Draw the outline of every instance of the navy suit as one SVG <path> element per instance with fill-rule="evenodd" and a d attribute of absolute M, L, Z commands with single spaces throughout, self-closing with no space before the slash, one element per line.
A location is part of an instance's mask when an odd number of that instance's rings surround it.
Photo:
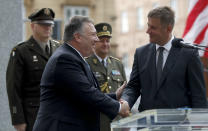
<path fill-rule="evenodd" d="M 203 69 L 198 53 L 197 49 L 186 48 L 179 46 L 179 40 L 175 38 L 172 42 L 172 46 L 165 64 L 160 81 L 159 86 L 157 86 L 156 75 L 156 45 L 152 43 L 146 45 L 140 48 L 137 48 L 135 53 L 133 66 L 130 78 L 130 80 L 127 85 L 122 96 L 122 98 L 128 101 L 131 108 L 139 96 L 141 96 L 141 99 L 139 107 L 139 111 L 141 111 L 149 109 L 170 108 L 188 107 L 195 108 L 206 108 L 206 101 L 205 84 L 203 74 Z"/>
<path fill-rule="evenodd" d="M 59 47 L 49 60 L 44 71 L 41 82 L 41 90 L 40 107 L 36 121 L 34 126 L 33 131 L 99 131 L 99 113 L 102 112 L 112 119 L 118 114 L 119 106 L 119 102 L 115 100 L 117 95 L 113 94 L 103 94 L 100 90 L 96 79 L 88 66 L 88 65 L 78 53 L 77 51 L 67 44 L 64 44 L 60 47 Z M 114 99 L 110 98 L 113 97 Z"/>

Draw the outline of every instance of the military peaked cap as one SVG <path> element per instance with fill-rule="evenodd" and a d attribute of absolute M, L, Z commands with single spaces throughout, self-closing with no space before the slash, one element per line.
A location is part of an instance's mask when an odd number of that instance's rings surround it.
<path fill-rule="evenodd" d="M 53 10 L 49 8 L 43 8 L 33 13 L 29 16 L 27 17 L 33 22 L 34 22 L 42 24 L 54 24 L 54 20 L 55 14 Z"/>
<path fill-rule="evenodd" d="M 97 32 L 97 36 L 100 37 L 105 36 L 112 37 L 112 28 L 110 24 L 106 23 L 98 23 L 100 24 L 96 24 L 95 27 Z"/>

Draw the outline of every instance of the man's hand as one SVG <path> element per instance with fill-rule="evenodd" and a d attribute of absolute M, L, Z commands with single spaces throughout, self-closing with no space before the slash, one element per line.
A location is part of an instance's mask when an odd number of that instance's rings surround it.
<path fill-rule="evenodd" d="M 126 117 L 130 115 L 130 109 L 127 101 L 120 99 L 119 101 L 121 105 L 121 109 L 120 110 L 119 115 L 123 117 Z"/>
<path fill-rule="evenodd" d="M 26 131 L 26 123 L 24 123 L 22 124 L 14 125 L 14 127 L 16 130 L 17 131 Z"/>
<path fill-rule="evenodd" d="M 123 85 L 116 90 L 116 97 L 118 101 L 120 99 L 124 89 L 126 86 L 126 81 L 124 81 Z"/>

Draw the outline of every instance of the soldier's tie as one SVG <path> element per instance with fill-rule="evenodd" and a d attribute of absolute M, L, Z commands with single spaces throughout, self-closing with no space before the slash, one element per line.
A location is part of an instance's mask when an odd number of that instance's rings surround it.
<path fill-rule="evenodd" d="M 48 45 L 46 44 L 45 48 L 45 52 L 47 56 L 50 56 L 50 51 Z"/>
<path fill-rule="evenodd" d="M 101 62 L 104 67 L 105 67 L 105 63 L 103 59 Z"/>
<path fill-rule="evenodd" d="M 159 47 L 158 49 L 159 53 L 157 63 L 157 68 L 156 66 L 157 70 L 157 86 L 159 86 L 161 75 L 162 77 L 163 63 L 163 55 L 164 47 Z"/>
<path fill-rule="evenodd" d="M 106 68 L 104 60 L 101 61 L 101 62 L 107 74 L 107 68 Z"/>

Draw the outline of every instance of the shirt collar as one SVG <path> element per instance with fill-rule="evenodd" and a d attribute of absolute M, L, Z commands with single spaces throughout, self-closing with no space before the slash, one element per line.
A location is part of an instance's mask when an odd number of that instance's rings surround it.
<path fill-rule="evenodd" d="M 70 46 L 72 48 L 80 55 L 83 60 L 87 63 L 86 61 L 79 51 L 71 45 L 66 43 L 66 45 Z"/>
<path fill-rule="evenodd" d="M 170 40 L 164 45 L 162 46 L 158 46 L 160 45 L 156 44 L 156 50 L 160 47 L 164 47 L 166 49 L 164 50 L 170 51 L 170 50 L 172 46 L 172 43 L 171 45 L 173 38 L 174 40 L 174 36 L 172 36 Z"/>
<path fill-rule="evenodd" d="M 109 57 L 106 57 L 103 59 L 97 55 L 95 52 L 95 55 L 98 59 L 100 62 L 101 64 L 102 60 L 104 60 L 105 64 L 107 62 L 107 58 Z"/>

